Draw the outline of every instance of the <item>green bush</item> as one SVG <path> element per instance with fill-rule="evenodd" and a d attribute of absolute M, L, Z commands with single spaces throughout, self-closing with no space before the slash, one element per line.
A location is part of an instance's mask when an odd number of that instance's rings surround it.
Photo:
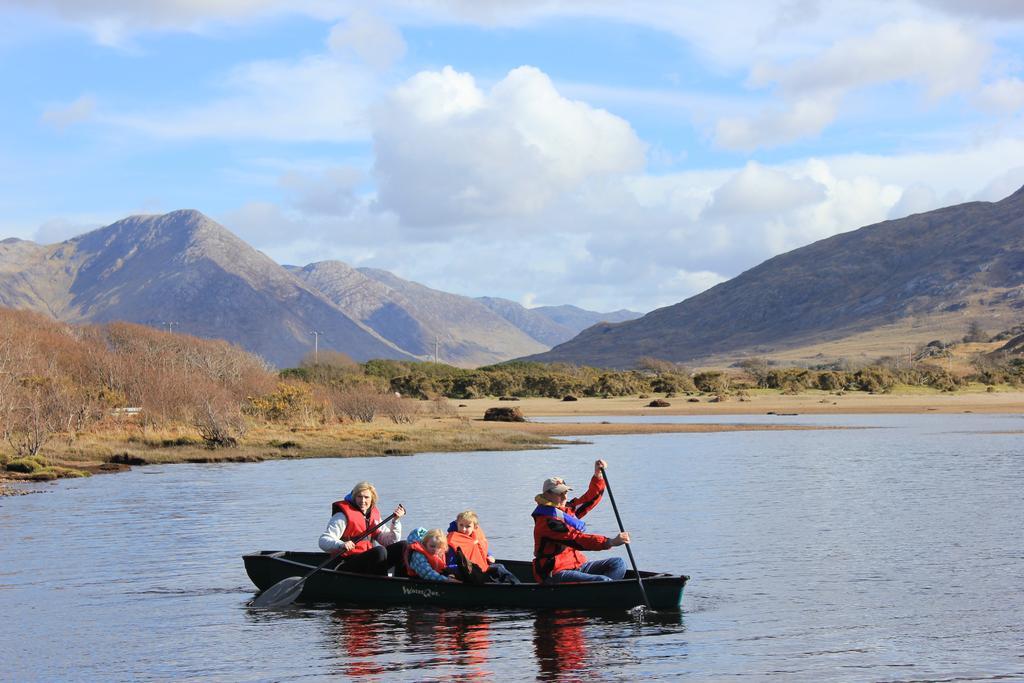
<path fill-rule="evenodd" d="M 15 459 L 6 464 L 6 471 L 29 474 L 45 469 L 46 465 L 40 456 L 33 456 Z"/>
<path fill-rule="evenodd" d="M 695 386 L 699 391 L 712 394 L 723 394 L 729 390 L 729 380 L 722 372 L 716 371 L 706 371 L 697 373 L 693 377 L 693 382 Z"/>
<path fill-rule="evenodd" d="M 890 393 L 896 384 L 896 379 L 891 371 L 885 368 L 875 366 L 871 366 L 857 371 L 854 375 L 853 380 L 864 390 L 876 393 Z"/>

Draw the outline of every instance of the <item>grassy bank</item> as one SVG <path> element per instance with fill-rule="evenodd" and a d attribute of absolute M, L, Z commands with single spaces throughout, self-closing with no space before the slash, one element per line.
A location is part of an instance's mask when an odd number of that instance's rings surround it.
<path fill-rule="evenodd" d="M 123 471 L 132 466 L 177 463 L 254 462 L 270 459 L 332 457 L 398 456 L 424 452 L 499 451 L 552 447 L 573 442 L 545 435 L 513 430 L 496 430 L 463 418 L 422 419 L 414 423 L 398 425 L 383 421 L 366 424 L 341 424 L 313 427 L 264 426 L 251 429 L 231 448 L 210 449 L 204 446 L 198 434 L 187 428 L 161 430 L 127 427 L 78 435 L 72 440 L 53 439 L 36 458 L 16 460 L 7 452 L 1 455 L 9 467 L 16 465 L 25 471 L 0 470 L 0 481 L 44 481 L 64 477 Z"/>

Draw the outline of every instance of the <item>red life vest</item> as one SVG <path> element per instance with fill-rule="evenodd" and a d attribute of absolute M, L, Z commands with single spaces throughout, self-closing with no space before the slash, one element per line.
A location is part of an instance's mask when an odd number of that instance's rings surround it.
<path fill-rule="evenodd" d="M 461 549 L 466 558 L 482 570 L 487 571 L 489 567 L 488 556 L 488 541 L 478 525 L 471 536 L 456 530 L 449 532 L 447 537 L 450 552 L 454 554 L 456 550 Z"/>
<path fill-rule="evenodd" d="M 542 582 L 552 575 L 564 570 L 575 570 L 587 561 L 581 550 L 602 550 L 608 548 L 608 537 L 587 533 L 581 519 L 601 501 L 606 487 L 603 478 L 596 475 L 591 479 L 588 489 L 582 496 L 570 500 L 563 508 L 547 505 L 538 495 L 535 500 L 539 504 L 532 514 L 534 521 L 534 538 L 535 542 L 533 566 L 536 581 Z"/>
<path fill-rule="evenodd" d="M 380 514 L 376 506 L 372 506 L 369 511 L 368 519 L 360 509 L 347 500 L 343 500 L 332 503 L 332 516 L 339 513 L 344 513 L 346 518 L 346 526 L 342 541 L 352 541 L 362 535 L 369 529 L 380 523 L 381 519 Z M 379 530 L 356 543 L 355 547 L 350 551 L 340 553 L 338 557 L 346 557 L 362 553 L 372 548 L 373 540 L 380 532 Z"/>
<path fill-rule="evenodd" d="M 408 544 L 405 553 L 406 566 L 408 575 L 415 578 L 419 576 L 411 566 L 411 553 L 416 552 L 420 553 L 425 556 L 433 569 L 438 573 L 445 574 L 447 569 L 446 563 L 443 555 L 439 556 L 431 553 L 423 546 L 421 542 L 417 541 Z"/>

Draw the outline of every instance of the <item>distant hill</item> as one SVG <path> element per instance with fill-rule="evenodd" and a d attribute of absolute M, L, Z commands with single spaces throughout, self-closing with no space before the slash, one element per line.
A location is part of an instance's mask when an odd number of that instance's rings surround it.
<path fill-rule="evenodd" d="M 325 295 L 345 313 L 413 355 L 433 358 L 436 349 L 440 361 L 452 364 L 476 366 L 490 364 L 549 348 L 474 299 L 433 289 L 400 278 L 386 271 L 366 268 L 355 269 L 339 261 L 325 261 L 292 270 L 296 275 Z"/>
<path fill-rule="evenodd" d="M 640 317 L 641 313 L 624 310 L 608 313 L 590 311 L 569 305 L 557 306 L 544 306 L 529 309 L 511 300 L 491 297 L 477 297 L 478 301 L 548 347 L 568 341 L 589 326 L 605 321 L 610 322 L 619 322 Z"/>
<path fill-rule="evenodd" d="M 602 322 L 615 323 L 629 321 L 640 317 L 644 314 L 626 309 L 604 313 L 599 313 L 587 310 L 571 305 L 561 305 L 559 306 L 541 306 L 531 310 L 547 317 L 558 324 L 580 332 L 589 327 Z"/>
<path fill-rule="evenodd" d="M 938 338 L 954 339 L 962 336 L 969 322 L 976 321 L 988 329 L 1005 329 L 1024 318 L 1024 188 L 1002 201 L 966 203 L 873 225 L 832 237 L 775 257 L 692 298 L 628 322 L 593 326 L 572 340 L 529 359 L 628 368 L 645 356 L 681 362 L 712 362 L 754 354 L 809 359 L 858 354 L 902 354 L 907 346 Z"/>

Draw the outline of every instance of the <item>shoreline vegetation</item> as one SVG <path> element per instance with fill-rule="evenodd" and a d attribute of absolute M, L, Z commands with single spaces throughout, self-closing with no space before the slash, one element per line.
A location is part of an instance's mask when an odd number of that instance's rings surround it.
<path fill-rule="evenodd" d="M 562 446 L 591 435 L 752 430 L 809 429 L 805 426 L 743 423 L 743 415 L 875 413 L 1024 413 L 1024 365 L 1019 358 L 984 360 L 985 345 L 959 348 L 960 356 L 949 350 L 942 365 L 924 360 L 851 369 L 777 367 L 762 359 L 748 359 L 734 368 L 694 371 L 673 363 L 647 359 L 637 371 L 512 362 L 471 371 L 435 363 L 378 360 L 359 364 L 336 352 L 322 352 L 296 368 L 277 371 L 236 346 L 126 323 L 80 326 L 59 323 L 31 312 L 0 310 L 0 495 L 23 492 L 3 484 L 15 481 L 35 482 L 125 470 L 142 464 L 246 462 L 285 458 L 405 455 L 426 452 L 519 450 Z M 732 423 L 651 423 L 658 416 L 737 416 Z M 526 421 L 504 422 L 482 420 L 489 408 L 517 408 Z M 570 421 L 573 417 L 643 416 L 642 422 Z M 562 422 L 535 421 L 545 417 L 560 417 Z"/>

